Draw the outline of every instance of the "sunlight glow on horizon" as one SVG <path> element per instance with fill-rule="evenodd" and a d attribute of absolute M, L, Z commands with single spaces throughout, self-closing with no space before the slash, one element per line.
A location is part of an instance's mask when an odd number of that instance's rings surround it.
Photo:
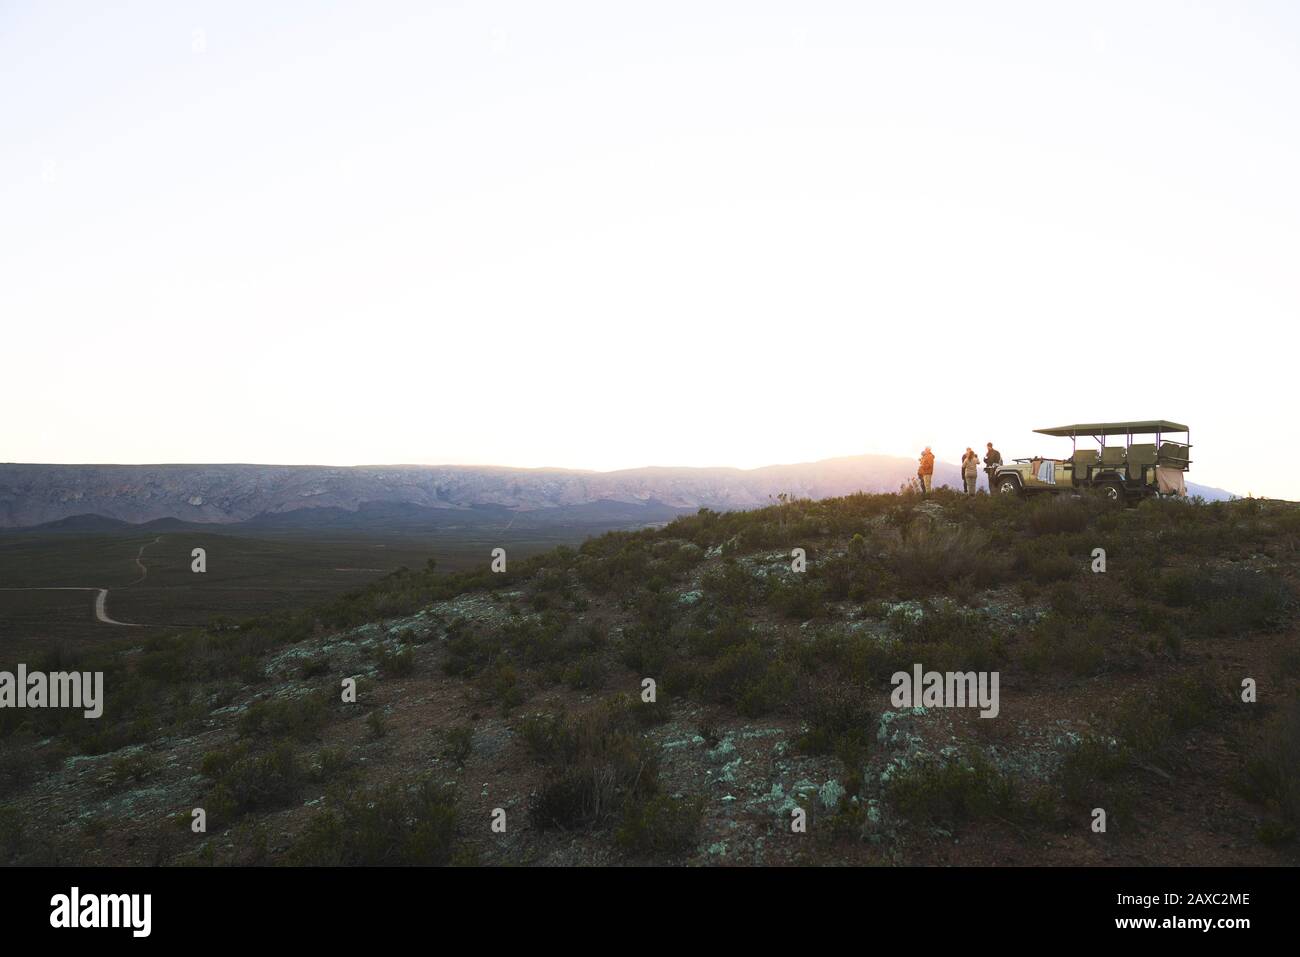
<path fill-rule="evenodd" d="M 137 4 L 122 12 L 18 2 L 0 13 L 0 235 L 1 460 L 58 463 L 482 464 L 608 470 L 654 466 L 756 467 L 872 453 L 913 458 L 927 444 L 947 463 L 992 440 L 1006 457 L 1069 452 L 1032 429 L 1076 421 L 1170 418 L 1191 425 L 1193 483 L 1300 500 L 1300 448 L 1287 438 L 1300 310 L 1300 109 L 1300 12 L 1285 3 L 1054 7 L 1032 4 L 672 3 L 641 8 L 592 3 L 278 5 Z"/>

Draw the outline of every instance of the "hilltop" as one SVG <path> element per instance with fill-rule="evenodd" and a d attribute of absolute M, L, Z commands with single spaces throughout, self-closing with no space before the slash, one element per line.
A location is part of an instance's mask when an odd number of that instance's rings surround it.
<path fill-rule="evenodd" d="M 915 461 L 901 457 L 865 455 L 751 469 L 655 467 L 607 472 L 467 466 L 367 466 L 345 467 L 253 465 L 68 465 L 0 464 L 0 529 L 63 523 L 68 530 L 95 530 L 96 518 L 141 525 L 168 519 L 188 523 L 337 528 L 372 523 L 430 525 L 498 520 L 503 512 L 528 514 L 532 522 L 607 521 L 612 525 L 636 518 L 654 523 L 705 507 L 721 511 L 768 506 L 779 495 L 819 499 L 861 492 L 893 492 L 915 475 Z M 962 487 L 956 464 L 936 463 L 935 484 Z M 1189 484 L 1189 493 L 1213 500 L 1230 497 L 1223 490 Z"/>
<path fill-rule="evenodd" d="M 108 703 L 98 722 L 51 711 L 0 711 L 0 859 L 32 863 L 788 863 L 1296 864 L 1300 801 L 1300 719 L 1296 611 L 1300 508 L 1251 500 L 1207 504 L 1155 501 L 1127 510 L 1090 498 L 1036 502 L 940 493 L 925 501 L 909 494 L 860 495 L 729 513 L 702 510 L 658 529 L 612 533 L 491 569 L 444 575 L 435 566 L 401 571 L 321 607 L 74 653 L 56 647 L 28 668 L 105 670 Z M 893 705 L 890 676 L 919 664 L 928 670 L 999 672 L 999 716 L 984 720 L 973 709 Z M 207 810 L 207 834 L 189 830 L 193 807 Z M 790 832 L 794 809 L 808 813 L 808 833 Z M 1090 830 L 1096 807 L 1108 811 L 1107 833 Z M 341 701 L 342 681 L 358 681 L 356 704 Z M 1241 701 L 1245 678 L 1257 683 L 1258 702 Z M 505 833 L 490 830 L 496 809 L 506 812 Z M 643 701 L 644 679 L 655 680 L 656 701 Z M 1106 550 L 1106 571 L 1094 572 L 1097 547 Z M 805 550 L 806 571 L 796 571 L 793 549 Z"/>

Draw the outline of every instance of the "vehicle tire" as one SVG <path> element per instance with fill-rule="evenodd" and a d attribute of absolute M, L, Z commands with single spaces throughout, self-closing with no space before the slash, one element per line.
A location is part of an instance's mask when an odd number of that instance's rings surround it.
<path fill-rule="evenodd" d="M 1021 485 L 1019 481 L 1016 477 L 1008 475 L 1002 477 L 998 480 L 997 487 L 998 494 L 1008 495 L 1021 493 Z"/>
<path fill-rule="evenodd" d="M 1110 501 L 1120 504 L 1125 504 L 1126 498 L 1124 490 L 1121 484 L 1113 481 L 1101 483 L 1097 486 L 1103 497 Z"/>

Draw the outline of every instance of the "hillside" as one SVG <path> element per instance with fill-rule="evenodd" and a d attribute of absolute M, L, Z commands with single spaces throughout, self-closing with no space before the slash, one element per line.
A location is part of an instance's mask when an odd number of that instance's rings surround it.
<path fill-rule="evenodd" d="M 74 653 L 56 647 L 30 668 L 104 670 L 108 696 L 101 720 L 52 710 L 0 711 L 0 860 L 21 863 L 362 863 L 609 864 L 636 861 L 701 864 L 1296 864 L 1300 804 L 1300 660 L 1296 614 L 1300 509 L 1250 500 L 1208 504 L 1152 501 L 1128 510 L 1091 498 L 1034 502 L 941 492 L 926 501 L 909 494 L 860 495 L 723 514 L 705 510 L 658 529 L 605 534 L 581 545 L 456 575 L 404 570 L 319 608 Z M 890 676 L 916 668 L 999 675 L 997 715 L 982 719 L 974 708 L 895 704 Z M 207 834 L 188 827 L 195 807 L 208 813 Z M 355 704 L 340 699 L 347 678 L 359 681 Z M 1258 684 L 1258 702 L 1241 700 L 1245 678 Z M 1107 812 L 1106 832 L 1091 829 L 1096 807 Z M 791 550 L 805 550 L 807 570 L 795 571 Z M 643 700 L 644 679 L 655 680 L 656 701 Z M 1095 548 L 1106 551 L 1105 572 L 1095 572 Z M 790 826 L 805 811 L 806 833 Z"/>
<path fill-rule="evenodd" d="M 620 524 L 635 512 L 647 523 L 703 507 L 726 510 L 767 506 L 779 494 L 818 499 L 860 492 L 893 492 L 915 475 L 915 461 L 898 457 L 867 455 L 753 469 L 660 467 L 608 472 L 457 466 L 369 466 L 347 467 L 244 465 L 68 465 L 0 464 L 0 528 L 30 527 L 91 515 L 136 524 L 171 519 L 191 523 L 242 523 L 336 526 L 390 521 L 404 509 L 405 520 L 420 524 L 496 520 L 502 510 L 538 513 L 565 509 L 616 510 Z M 957 465 L 937 462 L 935 484 L 962 487 Z M 1189 484 L 1189 493 L 1216 500 L 1229 497 L 1224 491 Z M 570 519 L 563 510 L 539 521 L 562 522 Z"/>

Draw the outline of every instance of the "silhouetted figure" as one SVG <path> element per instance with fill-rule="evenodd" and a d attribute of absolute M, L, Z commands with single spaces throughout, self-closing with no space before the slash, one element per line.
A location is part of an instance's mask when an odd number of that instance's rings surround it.
<path fill-rule="evenodd" d="M 995 487 L 995 475 L 996 471 L 1002 464 L 1002 457 L 999 451 L 994 448 L 992 442 L 988 442 L 986 455 L 983 460 L 988 481 L 989 491 L 991 495 Z"/>

